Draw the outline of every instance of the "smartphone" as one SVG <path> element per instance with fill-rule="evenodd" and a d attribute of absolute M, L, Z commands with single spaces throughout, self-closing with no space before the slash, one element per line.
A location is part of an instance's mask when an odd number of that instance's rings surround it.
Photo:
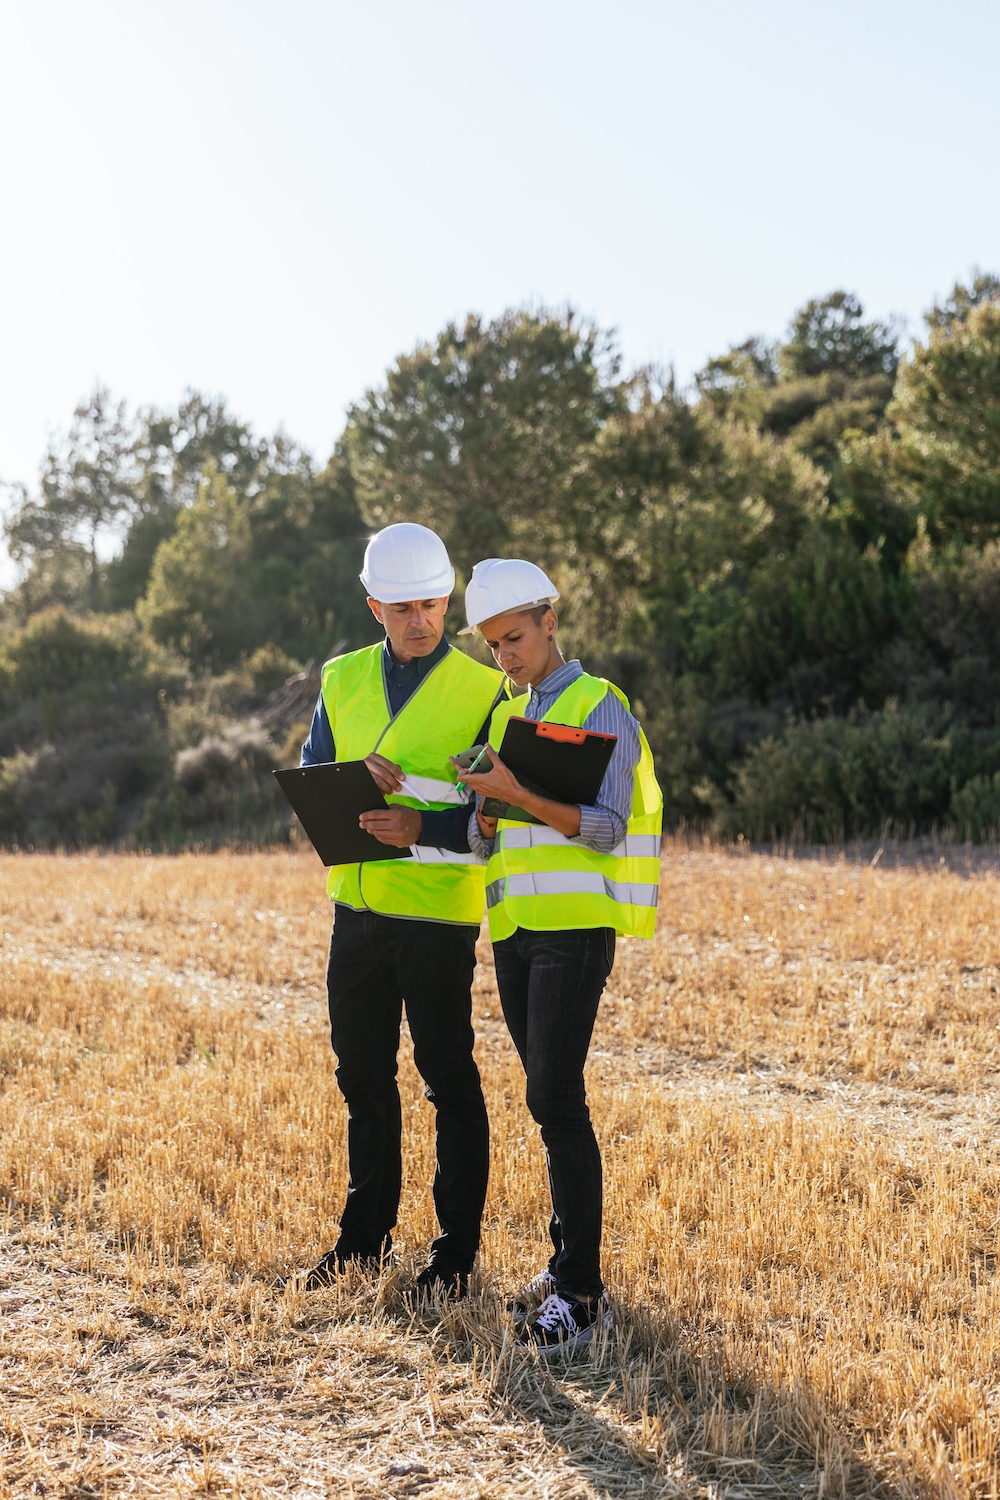
<path fill-rule="evenodd" d="M 456 754 L 453 758 L 462 770 L 471 774 L 480 768 L 480 763 L 486 759 L 485 754 L 487 746 L 477 746 Z M 487 769 L 490 763 L 486 761 Z"/>

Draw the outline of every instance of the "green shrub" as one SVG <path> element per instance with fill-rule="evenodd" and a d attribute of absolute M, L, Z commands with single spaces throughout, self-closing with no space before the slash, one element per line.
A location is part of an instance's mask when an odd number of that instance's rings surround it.
<path fill-rule="evenodd" d="M 148 800 L 132 832 L 133 841 L 141 847 L 176 849 L 195 845 L 206 847 L 239 844 L 259 845 L 287 841 L 291 822 L 288 806 L 271 773 L 277 763 L 277 752 L 266 732 L 253 721 L 228 725 L 221 733 L 208 735 L 198 744 L 177 751 L 171 774 Z"/>
<path fill-rule="evenodd" d="M 73 846 L 112 842 L 124 835 L 151 791 L 169 770 L 170 760 L 165 731 L 165 706 L 187 683 L 183 665 L 154 645 L 131 615 L 74 617 L 62 610 L 49 610 L 35 616 L 2 643 L 0 660 L 0 843 L 33 846 Z"/>
<path fill-rule="evenodd" d="M 1000 771 L 992 776 L 981 775 L 972 778 L 956 791 L 951 801 L 950 820 L 957 837 L 974 842 L 983 842 L 1000 838 Z"/>
<path fill-rule="evenodd" d="M 710 792 L 717 832 L 757 839 L 786 838 L 827 842 L 878 835 L 884 830 L 903 837 L 948 824 L 952 786 L 958 760 L 954 736 L 940 716 L 925 710 L 889 708 L 870 717 L 859 714 L 790 725 L 781 739 L 770 735 L 752 748 L 734 776 L 728 797 L 714 788 Z"/>

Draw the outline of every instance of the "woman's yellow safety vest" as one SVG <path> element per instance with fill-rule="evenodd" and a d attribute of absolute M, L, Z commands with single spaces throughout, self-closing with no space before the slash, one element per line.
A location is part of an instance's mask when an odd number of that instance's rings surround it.
<path fill-rule="evenodd" d="M 632 806 L 625 837 L 609 854 L 598 853 L 546 826 L 500 819 L 486 877 L 490 936 L 493 941 L 505 939 L 519 927 L 535 930 L 558 930 L 601 927 L 613 927 L 617 934 L 653 939 L 658 891 L 663 798 L 655 777 L 651 752 L 640 727 L 641 756 L 635 772 Z M 628 701 L 615 684 L 583 673 L 556 700 L 543 718 L 579 728 L 610 690 L 629 708 Z M 518 701 L 507 701 L 498 706 L 491 719 L 490 743 L 499 749 L 509 717 L 518 713 Z"/>
<path fill-rule="evenodd" d="M 383 678 L 383 646 L 379 644 L 330 660 L 322 670 L 322 695 L 332 731 L 338 761 L 364 759 L 375 750 L 401 766 L 411 784 L 435 811 L 465 803 L 448 757 L 470 747 L 494 705 L 503 682 L 502 675 L 452 648 L 430 671 L 400 711 L 392 716 Z M 473 855 L 414 845 L 409 857 L 331 867 L 327 890 L 333 901 L 394 916 L 472 925 L 481 923 L 484 906 L 485 869 Z M 407 795 L 392 795 L 386 801 L 420 809 L 421 803 Z"/>

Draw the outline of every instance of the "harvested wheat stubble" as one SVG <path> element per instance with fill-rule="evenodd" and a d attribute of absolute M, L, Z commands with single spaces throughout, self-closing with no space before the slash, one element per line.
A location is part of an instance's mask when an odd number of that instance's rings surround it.
<path fill-rule="evenodd" d="M 504 1297 L 544 1262 L 546 1190 L 538 1138 L 523 1106 L 523 1079 L 502 1025 L 486 943 L 476 984 L 478 1047 L 493 1125 L 493 1169 L 478 1288 L 468 1305 L 412 1319 L 401 1296 L 433 1231 L 431 1114 L 406 1051 L 401 1068 L 407 1152 L 397 1267 L 375 1284 L 359 1276 L 320 1296 L 278 1290 L 276 1279 L 329 1246 L 344 1185 L 344 1118 L 326 1040 L 322 984 L 329 915 L 318 865 L 307 855 L 0 857 L 0 1175 L 5 1193 L 0 1264 L 0 1495 L 552 1496 L 996 1495 L 998 1486 L 997 1092 L 1000 880 L 691 849 L 677 843 L 664 857 L 660 932 L 654 946 L 623 942 L 598 1024 L 588 1081 L 607 1177 L 607 1270 L 618 1327 L 586 1360 L 545 1370 L 510 1344 Z"/>

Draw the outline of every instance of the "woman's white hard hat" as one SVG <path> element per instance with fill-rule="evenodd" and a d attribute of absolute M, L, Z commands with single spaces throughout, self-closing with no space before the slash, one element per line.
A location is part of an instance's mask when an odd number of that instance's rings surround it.
<path fill-rule="evenodd" d="M 539 567 L 525 560 L 489 558 L 476 564 L 465 592 L 467 626 L 460 634 L 471 633 L 484 622 L 500 614 L 552 603 L 561 596 L 547 576 Z"/>
<path fill-rule="evenodd" d="M 390 525 L 372 536 L 367 546 L 360 578 L 370 597 L 382 603 L 396 603 L 449 596 L 455 585 L 455 574 L 444 543 L 432 530 L 416 523 L 403 522 Z"/>

